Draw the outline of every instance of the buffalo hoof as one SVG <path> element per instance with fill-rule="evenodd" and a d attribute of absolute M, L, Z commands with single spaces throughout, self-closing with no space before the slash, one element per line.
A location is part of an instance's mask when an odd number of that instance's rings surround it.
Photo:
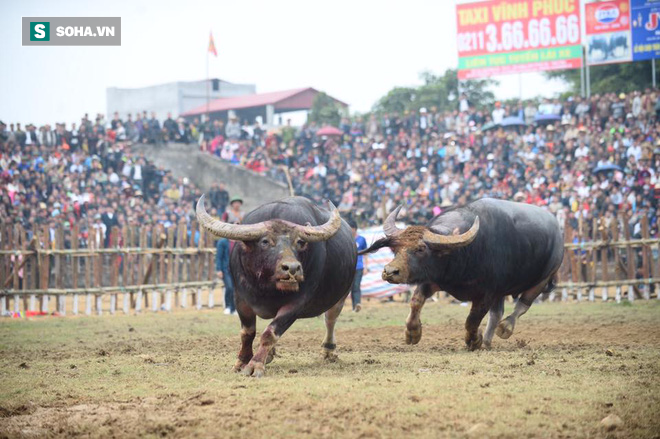
<path fill-rule="evenodd" d="M 491 340 L 488 340 L 484 339 L 483 342 L 483 347 L 488 350 L 491 350 L 492 346 L 492 344 Z"/>
<path fill-rule="evenodd" d="M 467 348 L 469 351 L 473 351 L 477 350 L 481 348 L 483 341 L 482 331 L 479 331 L 476 338 L 474 339 L 468 339 L 466 336 L 466 344 Z"/>
<path fill-rule="evenodd" d="M 407 327 L 405 331 L 405 336 L 406 344 L 414 344 L 412 345 L 418 344 L 421 339 L 422 335 L 422 330 L 421 323 L 419 326 L 411 328 Z"/>
<path fill-rule="evenodd" d="M 233 366 L 232 370 L 237 373 L 241 372 L 243 369 L 248 363 L 240 360 L 237 360 L 236 364 Z"/>
<path fill-rule="evenodd" d="M 260 378 L 264 376 L 265 372 L 265 368 L 263 363 L 252 361 L 250 361 L 242 370 L 243 375 L 256 378 Z"/>
<path fill-rule="evenodd" d="M 327 362 L 333 363 L 337 361 L 338 361 L 338 355 L 332 350 L 326 349 L 324 348 L 322 352 L 322 359 Z"/>
<path fill-rule="evenodd" d="M 495 332 L 497 336 L 503 339 L 508 339 L 513 333 L 514 325 L 507 319 L 503 319 L 498 325 Z"/>
<path fill-rule="evenodd" d="M 266 359 L 265 364 L 270 364 L 273 360 L 276 355 L 275 349 L 273 346 L 270 351 Z"/>

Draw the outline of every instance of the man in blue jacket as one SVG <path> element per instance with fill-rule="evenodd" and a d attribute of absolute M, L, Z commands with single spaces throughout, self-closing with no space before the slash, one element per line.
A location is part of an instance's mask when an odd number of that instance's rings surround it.
<path fill-rule="evenodd" d="M 234 289 L 233 282 L 229 268 L 230 246 L 230 241 L 226 238 L 222 238 L 217 241 L 216 248 L 216 269 L 218 277 L 223 280 L 225 288 L 224 301 L 225 307 L 224 314 L 236 314 L 234 299 Z"/>
<path fill-rule="evenodd" d="M 361 309 L 361 283 L 363 272 L 368 270 L 367 265 L 367 255 L 360 255 L 357 259 L 356 271 L 351 291 L 351 295 L 353 311 L 358 313 Z M 357 234 L 357 223 L 352 218 L 348 222 L 352 230 L 356 245 L 358 251 L 366 249 L 367 245 L 365 238 L 362 236 Z"/>

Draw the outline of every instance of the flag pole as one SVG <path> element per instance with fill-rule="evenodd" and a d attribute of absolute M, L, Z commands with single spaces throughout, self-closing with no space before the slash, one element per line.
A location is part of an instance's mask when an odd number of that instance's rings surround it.
<path fill-rule="evenodd" d="M 209 65 L 209 50 L 207 47 L 206 54 L 206 112 L 207 122 L 210 121 L 209 109 L 210 95 L 210 86 Z"/>

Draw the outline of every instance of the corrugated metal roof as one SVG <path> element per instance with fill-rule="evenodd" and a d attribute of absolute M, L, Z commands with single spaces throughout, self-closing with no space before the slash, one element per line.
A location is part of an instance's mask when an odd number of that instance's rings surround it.
<path fill-rule="evenodd" d="M 183 113 L 182 116 L 190 116 L 203 114 L 224 111 L 258 107 L 269 105 L 276 105 L 280 102 L 291 98 L 304 92 L 311 91 L 318 94 L 318 91 L 310 87 L 273 92 L 248 95 L 216 99 L 209 102 L 208 109 L 206 104 L 197 107 Z M 336 101 L 345 105 L 342 101 Z"/>

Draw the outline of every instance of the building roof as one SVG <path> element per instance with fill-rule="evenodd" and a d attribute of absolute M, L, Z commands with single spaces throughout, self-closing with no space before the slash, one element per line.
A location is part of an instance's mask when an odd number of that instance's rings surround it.
<path fill-rule="evenodd" d="M 313 88 L 307 87 L 268 93 L 264 93 L 216 99 L 209 102 L 208 111 L 210 113 L 259 107 L 270 105 L 274 106 L 276 110 L 285 111 L 301 110 L 310 108 L 314 98 L 319 92 Z M 183 113 L 182 116 L 190 116 L 203 114 L 207 113 L 207 105 L 205 104 Z M 338 100 L 333 98 L 338 103 L 343 106 L 347 106 L 347 104 Z"/>

